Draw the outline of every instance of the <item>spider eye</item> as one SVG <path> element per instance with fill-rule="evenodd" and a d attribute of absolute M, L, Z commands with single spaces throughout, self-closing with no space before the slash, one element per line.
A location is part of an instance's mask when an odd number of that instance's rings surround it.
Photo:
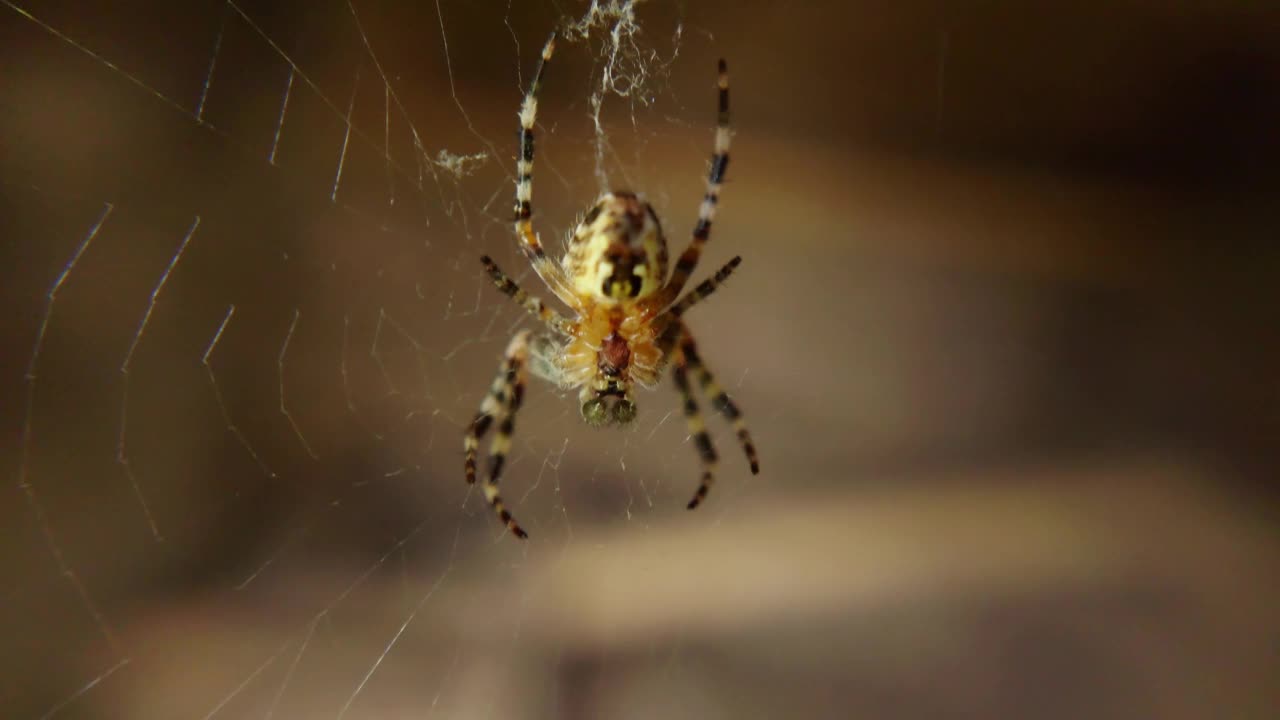
<path fill-rule="evenodd" d="M 627 425 L 635 419 L 636 415 L 636 405 L 630 400 L 625 398 L 618 401 L 613 410 L 613 420 L 619 425 Z"/>
<path fill-rule="evenodd" d="M 607 407 L 602 400 L 597 398 L 586 401 L 581 407 L 581 413 L 585 422 L 594 427 L 602 427 L 608 424 L 610 420 Z"/>

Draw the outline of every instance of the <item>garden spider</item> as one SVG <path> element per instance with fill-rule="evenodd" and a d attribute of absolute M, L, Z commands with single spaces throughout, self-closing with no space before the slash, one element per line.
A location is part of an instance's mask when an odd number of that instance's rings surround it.
<path fill-rule="evenodd" d="M 581 220 L 559 265 L 547 256 L 532 226 L 532 175 L 537 94 L 554 47 L 554 32 L 547 42 L 520 111 L 520 156 L 517 164 L 515 230 L 525 256 L 551 292 L 575 312 L 572 321 L 522 289 L 487 256 L 480 258 L 496 287 L 548 326 L 552 333 L 535 336 L 527 329 L 517 333 L 506 349 L 501 367 L 464 438 L 466 482 L 476 481 L 476 455 L 480 441 L 497 418 L 497 433 L 491 444 L 489 474 L 483 486 L 485 497 L 507 528 L 519 538 L 528 537 L 503 504 L 497 483 L 511 444 L 515 416 L 523 400 L 527 370 L 562 389 L 580 388 L 581 416 L 594 427 L 629 424 L 637 415 L 632 386 L 654 387 L 669 360 L 674 362 L 673 378 L 683 400 L 683 410 L 702 463 L 701 483 L 687 507 L 693 510 L 705 498 L 712 483 L 717 457 L 689 383 L 692 372 L 716 409 L 731 423 L 755 475 L 759 471 L 756 452 L 739 408 L 719 386 L 697 352 L 693 337 L 681 318 L 694 305 L 709 296 L 741 263 L 738 256 L 683 297 L 679 296 L 695 268 L 709 234 L 729 157 L 728 77 L 725 61 L 719 61 L 718 121 L 706 190 L 690 245 L 677 260 L 671 277 L 667 279 L 668 249 L 655 211 L 641 196 L 623 190 L 604 194 Z"/>

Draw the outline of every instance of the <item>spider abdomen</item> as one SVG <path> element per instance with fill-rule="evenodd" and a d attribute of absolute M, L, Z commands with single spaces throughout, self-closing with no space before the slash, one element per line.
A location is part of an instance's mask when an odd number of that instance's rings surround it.
<path fill-rule="evenodd" d="M 586 214 L 572 236 L 563 263 L 567 276 L 572 279 L 576 294 L 594 301 L 610 305 L 639 300 L 655 292 L 666 281 L 668 252 L 661 226 L 652 206 L 635 193 L 616 191 L 603 195 Z"/>

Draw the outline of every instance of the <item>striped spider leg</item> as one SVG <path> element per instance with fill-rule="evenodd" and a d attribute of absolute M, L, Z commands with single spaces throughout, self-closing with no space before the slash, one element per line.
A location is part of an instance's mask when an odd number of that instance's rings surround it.
<path fill-rule="evenodd" d="M 664 286 L 643 302 L 643 311 L 651 317 L 674 303 L 695 269 L 705 245 L 709 238 L 730 157 L 729 152 L 731 139 L 729 105 L 729 82 L 726 62 L 722 58 L 718 64 L 718 108 L 714 147 L 706 184 L 706 188 L 690 244 L 677 260 L 673 273 Z"/>
<path fill-rule="evenodd" d="M 691 307 L 708 297 L 725 282 L 741 262 L 741 256 L 735 256 L 711 277 L 703 281 L 681 299 L 677 298 L 694 271 L 710 234 L 729 161 L 730 139 L 729 86 L 726 62 L 721 58 L 718 67 L 718 111 L 714 147 L 706 184 L 706 189 L 690 244 L 678 259 L 673 274 L 663 288 L 646 300 L 646 309 L 651 312 L 667 308 L 659 320 L 667 318 L 668 326 L 660 341 L 665 351 L 674 355 L 673 379 L 681 395 L 686 422 L 699 454 L 703 469 L 699 486 L 687 509 L 694 509 L 704 500 L 713 482 L 718 459 L 688 379 L 689 372 L 696 372 L 703 393 L 710 398 L 713 406 L 731 423 L 754 475 L 759 473 L 758 457 L 740 409 L 720 387 L 698 354 L 692 334 L 680 319 Z"/>
<path fill-rule="evenodd" d="M 515 416 L 523 400 L 531 333 L 526 330 L 516 334 L 506 350 L 499 372 L 464 438 L 464 471 L 468 484 L 476 480 L 476 455 L 480 442 L 495 417 L 501 417 L 497 433 L 491 445 L 489 474 L 484 486 L 485 497 L 504 525 L 520 539 L 528 536 L 507 510 L 498 490 L 497 483 L 511 445 Z M 573 296 L 559 266 L 548 258 L 532 225 L 532 190 L 537 93 L 541 86 L 545 68 L 554 53 L 555 37 L 553 32 L 545 44 L 535 73 L 520 109 L 520 155 L 517 162 L 516 198 L 514 209 L 515 231 L 525 255 L 540 278 L 558 298 L 573 306 Z M 495 286 L 560 335 L 568 336 L 574 333 L 573 324 L 539 298 L 529 294 L 504 273 L 487 254 L 480 259 Z"/>
<path fill-rule="evenodd" d="M 519 114 L 520 128 L 519 135 L 520 153 L 517 160 L 516 199 L 514 209 L 515 232 L 525 256 L 533 266 L 536 273 L 558 298 L 570 306 L 574 306 L 574 295 L 562 270 L 546 253 L 532 224 L 532 212 L 533 168 L 535 152 L 535 127 L 538 100 L 537 94 L 541 87 L 546 66 L 554 52 L 556 36 L 553 31 L 546 42 L 529 89 L 522 102 Z"/>
<path fill-rule="evenodd" d="M 499 427 L 491 445 L 489 476 L 484 486 L 485 497 L 504 524 L 519 538 L 526 538 L 527 534 L 507 510 L 499 494 L 497 483 L 511 445 L 515 416 L 521 405 L 526 384 L 531 332 L 524 329 L 515 335 L 506 350 L 498 374 L 469 428 L 464 440 L 464 472 L 468 483 L 474 483 L 476 478 L 476 456 L 479 444 L 495 417 L 500 417 Z M 504 294 L 511 298 L 561 336 L 573 335 L 574 325 L 538 298 L 529 294 L 498 268 L 489 256 L 482 256 L 481 260 L 495 286 Z M 547 375 L 546 350 L 536 353 L 535 369 L 539 375 Z M 546 337 L 533 340 L 540 348 L 547 343 Z"/>
<path fill-rule="evenodd" d="M 526 380 L 530 331 L 524 330 L 516 334 L 507 347 L 501 367 L 468 430 L 464 440 L 464 468 L 467 482 L 474 485 L 476 478 L 476 455 L 481 441 L 496 418 L 499 423 L 490 447 L 489 472 L 483 488 L 486 499 L 507 528 L 520 539 L 528 536 L 507 509 L 499 493 L 498 482 L 507 455 L 511 446 L 515 416 L 522 403 Z"/>
<path fill-rule="evenodd" d="M 664 339 L 670 342 L 673 337 L 676 346 L 673 352 L 673 379 L 681 397 L 688 430 L 698 452 L 702 468 L 699 487 L 686 507 L 691 510 L 697 507 L 706 497 L 714 480 L 718 457 L 689 382 L 689 373 L 696 374 L 701 389 L 712 405 L 730 424 L 747 459 L 753 476 L 759 473 L 758 456 L 741 410 L 721 387 L 698 353 L 696 344 L 688 327 L 676 318 Z M 709 281 L 702 283 L 699 288 L 707 287 L 706 291 L 696 296 L 692 292 L 685 300 L 692 300 L 685 309 L 699 299 L 707 297 L 723 280 L 713 283 Z M 732 261 L 717 276 L 729 274 L 737 263 Z"/>

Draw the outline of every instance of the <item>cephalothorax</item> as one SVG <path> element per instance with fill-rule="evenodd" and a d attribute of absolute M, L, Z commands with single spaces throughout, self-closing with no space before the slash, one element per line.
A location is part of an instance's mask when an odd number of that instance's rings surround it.
<path fill-rule="evenodd" d="M 718 384 L 701 359 L 682 314 L 712 293 L 742 261 L 736 257 L 685 295 L 680 295 L 692 275 L 709 235 L 729 157 L 728 73 L 723 59 L 719 64 L 718 121 L 706 190 L 689 246 L 677 259 L 669 278 L 667 245 L 658 216 L 640 194 L 624 191 L 605 193 L 581 219 L 559 264 L 548 258 L 532 225 L 532 179 L 537 93 L 556 38 L 552 35 L 546 44 L 531 85 L 520 109 L 520 155 L 517 163 L 515 231 L 522 250 L 543 282 L 574 313 L 571 320 L 520 288 L 486 255 L 481 260 L 496 286 L 549 327 L 550 333 L 535 335 L 527 329 L 517 333 L 508 346 L 498 374 L 469 427 L 464 442 L 466 480 L 476 481 L 476 457 L 480 440 L 496 419 L 499 427 L 491 446 L 489 474 L 484 486 L 485 497 L 511 532 L 521 538 L 528 537 L 506 508 L 496 485 L 514 433 L 514 417 L 522 402 L 528 371 L 566 390 L 579 387 L 580 411 L 585 421 L 592 426 L 627 425 L 637 416 L 633 389 L 654 387 L 668 363 L 673 366 L 673 378 L 683 399 L 685 415 L 703 466 L 701 482 L 688 508 L 695 508 L 705 497 L 713 481 L 717 458 L 688 378 L 692 372 L 715 408 L 731 422 L 754 474 L 758 472 L 757 456 L 740 411 Z"/>

